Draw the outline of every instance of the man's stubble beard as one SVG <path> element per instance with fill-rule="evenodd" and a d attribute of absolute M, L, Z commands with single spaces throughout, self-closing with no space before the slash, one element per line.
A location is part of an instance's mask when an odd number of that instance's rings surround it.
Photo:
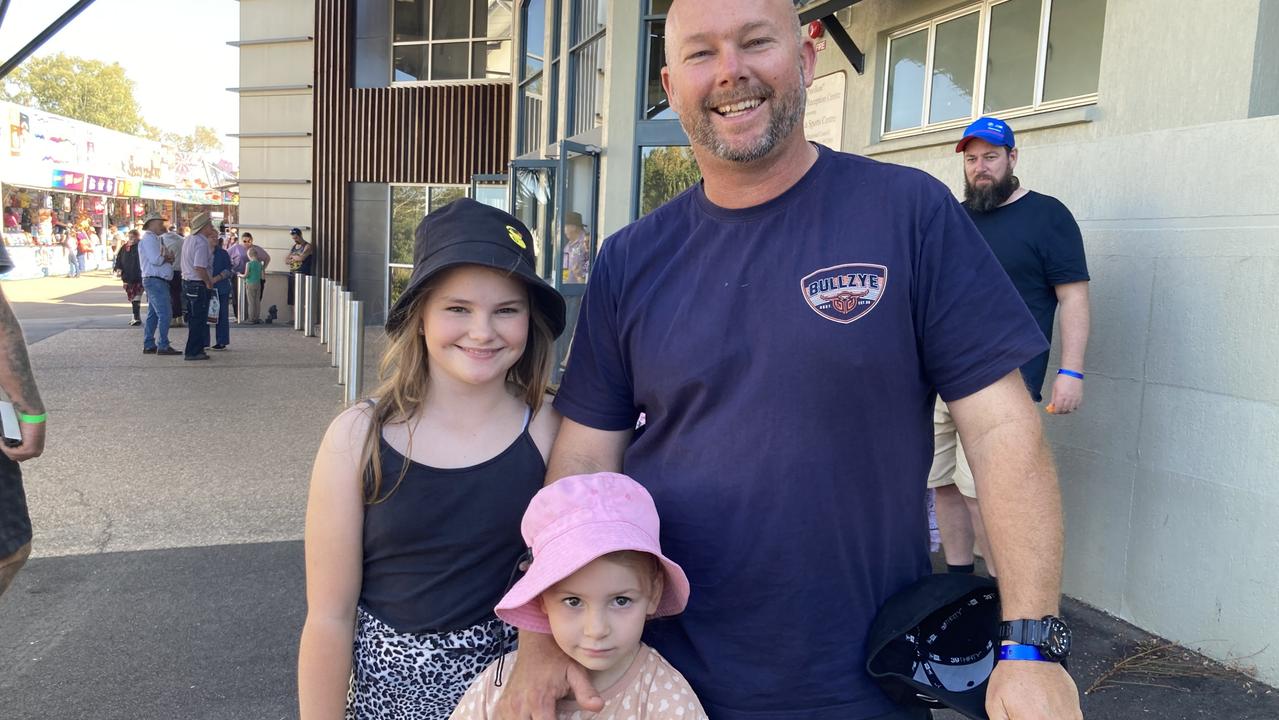
<path fill-rule="evenodd" d="M 999 207 L 1020 188 L 1019 179 L 1010 171 L 1001 181 L 995 182 L 984 188 L 972 186 L 965 175 L 963 205 L 974 212 L 987 213 Z"/>
<path fill-rule="evenodd" d="M 742 149 L 734 149 L 716 133 L 710 114 L 716 111 L 704 106 L 699 107 L 692 113 L 681 115 L 681 120 L 692 143 L 710 150 L 716 157 L 730 162 L 749 163 L 765 157 L 771 153 L 777 145 L 794 131 L 804 117 L 806 101 L 806 90 L 802 65 L 798 69 L 800 81 L 795 91 L 779 98 L 771 87 L 763 86 L 765 100 L 770 101 L 771 107 L 769 123 L 766 133 L 755 142 Z"/>

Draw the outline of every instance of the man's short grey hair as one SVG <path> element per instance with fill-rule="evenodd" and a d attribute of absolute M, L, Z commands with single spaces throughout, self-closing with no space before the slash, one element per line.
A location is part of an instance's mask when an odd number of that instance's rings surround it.
<path fill-rule="evenodd" d="M 811 0 L 791 0 L 796 11 L 795 20 L 795 29 L 798 42 L 802 44 L 805 36 L 802 25 L 799 20 L 799 10 Z M 670 65 L 670 57 L 669 34 L 664 34 L 663 54 L 664 64 Z M 675 3 L 672 2 L 672 9 Z"/>

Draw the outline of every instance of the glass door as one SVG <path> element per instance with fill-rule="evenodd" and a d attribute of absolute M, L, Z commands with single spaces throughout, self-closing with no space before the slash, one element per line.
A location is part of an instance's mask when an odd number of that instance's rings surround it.
<path fill-rule="evenodd" d="M 555 219 L 557 241 L 554 256 L 554 284 L 565 298 L 567 309 L 567 323 L 565 332 L 557 343 L 557 379 L 566 367 L 570 353 L 572 337 L 600 240 L 597 221 L 599 192 L 600 152 L 599 148 L 565 140 L 560 142 L 559 177 L 559 195 L 561 199 Z"/>
<path fill-rule="evenodd" d="M 471 191 L 471 197 L 481 203 L 509 212 L 509 176 L 504 174 L 499 175 L 491 174 L 477 174 L 472 176 Z"/>
<path fill-rule="evenodd" d="M 523 222 L 533 234 L 538 274 L 549 282 L 554 282 L 553 252 L 551 248 L 555 229 L 553 225 L 556 186 L 555 176 L 559 163 L 553 160 L 517 160 L 512 162 L 509 179 L 509 206 L 512 214 Z"/>

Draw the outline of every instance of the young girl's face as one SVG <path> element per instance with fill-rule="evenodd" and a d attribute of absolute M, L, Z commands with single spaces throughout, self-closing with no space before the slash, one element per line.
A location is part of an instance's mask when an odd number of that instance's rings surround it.
<path fill-rule="evenodd" d="M 446 378 L 472 385 L 504 383 L 508 372 L 522 356 L 528 341 L 530 314 L 528 290 L 522 282 L 497 271 L 482 266 L 464 266 L 447 271 L 429 295 L 422 317 L 422 331 L 428 355 L 430 376 L 437 381 Z"/>
<path fill-rule="evenodd" d="M 661 580 L 633 565 L 605 558 L 599 558 L 545 591 L 541 597 L 557 646 L 590 672 L 597 688 L 604 689 L 620 678 L 629 667 L 638 649 L 645 621 L 656 611 L 661 592 Z"/>

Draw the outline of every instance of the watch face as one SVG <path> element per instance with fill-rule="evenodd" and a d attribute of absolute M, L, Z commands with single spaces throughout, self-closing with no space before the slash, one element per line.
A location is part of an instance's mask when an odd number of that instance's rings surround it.
<path fill-rule="evenodd" d="M 1045 618 L 1046 637 L 1040 649 L 1045 656 L 1056 661 L 1064 659 L 1069 655 L 1071 648 L 1071 632 L 1063 621 L 1054 617 Z"/>

